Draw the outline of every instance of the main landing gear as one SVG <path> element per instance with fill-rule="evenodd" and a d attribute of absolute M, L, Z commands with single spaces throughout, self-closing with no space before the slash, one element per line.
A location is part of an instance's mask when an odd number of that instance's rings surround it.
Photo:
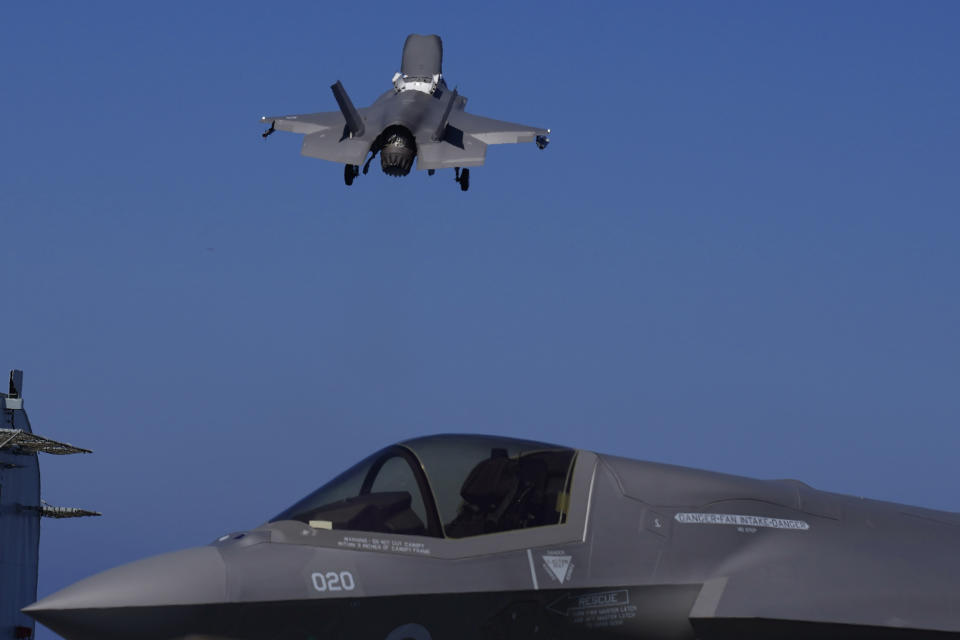
<path fill-rule="evenodd" d="M 365 175 L 368 173 L 370 165 L 373 160 L 376 156 L 377 151 L 374 149 L 371 153 L 370 157 L 366 162 L 363 167 L 362 173 Z"/>
<path fill-rule="evenodd" d="M 354 180 L 359 174 L 359 165 L 346 164 L 344 171 L 344 180 L 346 185 L 349 186 L 353 184 Z"/>
<path fill-rule="evenodd" d="M 459 167 L 455 167 L 455 181 L 459 183 L 461 191 L 467 191 L 469 188 L 469 182 L 470 172 L 468 168 L 460 169 Z"/>

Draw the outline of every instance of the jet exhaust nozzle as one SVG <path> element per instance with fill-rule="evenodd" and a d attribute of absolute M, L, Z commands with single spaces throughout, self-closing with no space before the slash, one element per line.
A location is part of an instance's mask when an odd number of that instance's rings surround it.
<path fill-rule="evenodd" d="M 408 175 L 413 165 L 417 152 L 416 142 L 414 137 L 405 127 L 391 127 L 383 133 L 384 143 L 380 150 L 381 169 L 385 174 L 398 177 Z"/>

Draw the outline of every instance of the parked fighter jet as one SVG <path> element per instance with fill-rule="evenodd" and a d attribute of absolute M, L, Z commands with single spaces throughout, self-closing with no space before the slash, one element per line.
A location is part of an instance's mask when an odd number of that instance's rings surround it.
<path fill-rule="evenodd" d="M 413 439 L 375 453 L 257 528 L 222 536 L 209 545 L 149 558 L 95 575 L 31 605 L 24 611 L 69 640 L 208 638 L 230 639 L 475 640 L 591 638 L 723 639 L 734 638 L 960 638 L 960 515 L 821 492 L 795 480 L 759 480 L 627 459 L 541 443 L 483 436 L 455 435 Z"/>
<path fill-rule="evenodd" d="M 271 126 L 261 135 L 265 138 L 277 130 L 305 134 L 301 151 L 303 155 L 345 164 L 344 179 L 348 187 L 360 173 L 366 174 L 373 159 L 379 152 L 382 172 L 392 176 L 408 175 L 416 158 L 417 167 L 433 175 L 436 169 L 454 168 L 456 180 L 464 192 L 469 188 L 470 167 L 484 165 L 487 145 L 535 141 L 541 150 L 549 143 L 549 130 L 485 118 L 464 111 L 467 98 L 449 90 L 442 73 L 442 43 L 439 36 L 410 34 L 404 43 L 401 70 L 393 76 L 393 87 L 366 108 L 356 109 L 339 80 L 331 87 L 340 111 L 294 115 L 262 117 Z"/>

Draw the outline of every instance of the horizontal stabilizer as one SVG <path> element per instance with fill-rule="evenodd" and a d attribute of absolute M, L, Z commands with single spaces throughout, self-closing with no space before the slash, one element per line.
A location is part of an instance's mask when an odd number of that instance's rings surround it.
<path fill-rule="evenodd" d="M 370 141 L 362 138 L 343 138 L 338 131 L 331 129 L 305 135 L 301 150 L 302 155 L 345 164 L 362 165 L 370 147 Z"/>
<path fill-rule="evenodd" d="M 423 143 L 418 146 L 417 168 L 421 170 L 480 166 L 484 164 L 487 145 L 470 136 L 465 136 L 462 132 L 450 126 L 446 126 L 444 141 Z"/>

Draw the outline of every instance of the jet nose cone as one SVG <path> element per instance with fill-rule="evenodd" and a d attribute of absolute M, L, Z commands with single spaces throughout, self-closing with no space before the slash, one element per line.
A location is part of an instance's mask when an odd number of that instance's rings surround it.
<path fill-rule="evenodd" d="M 103 640 L 115 638 L 162 638 L 188 634 L 191 621 L 197 618 L 202 605 L 221 603 L 226 601 L 226 569 L 220 553 L 214 547 L 198 547 L 148 558 L 109 570 L 80 581 L 27 607 L 23 611 L 68 640 Z"/>

